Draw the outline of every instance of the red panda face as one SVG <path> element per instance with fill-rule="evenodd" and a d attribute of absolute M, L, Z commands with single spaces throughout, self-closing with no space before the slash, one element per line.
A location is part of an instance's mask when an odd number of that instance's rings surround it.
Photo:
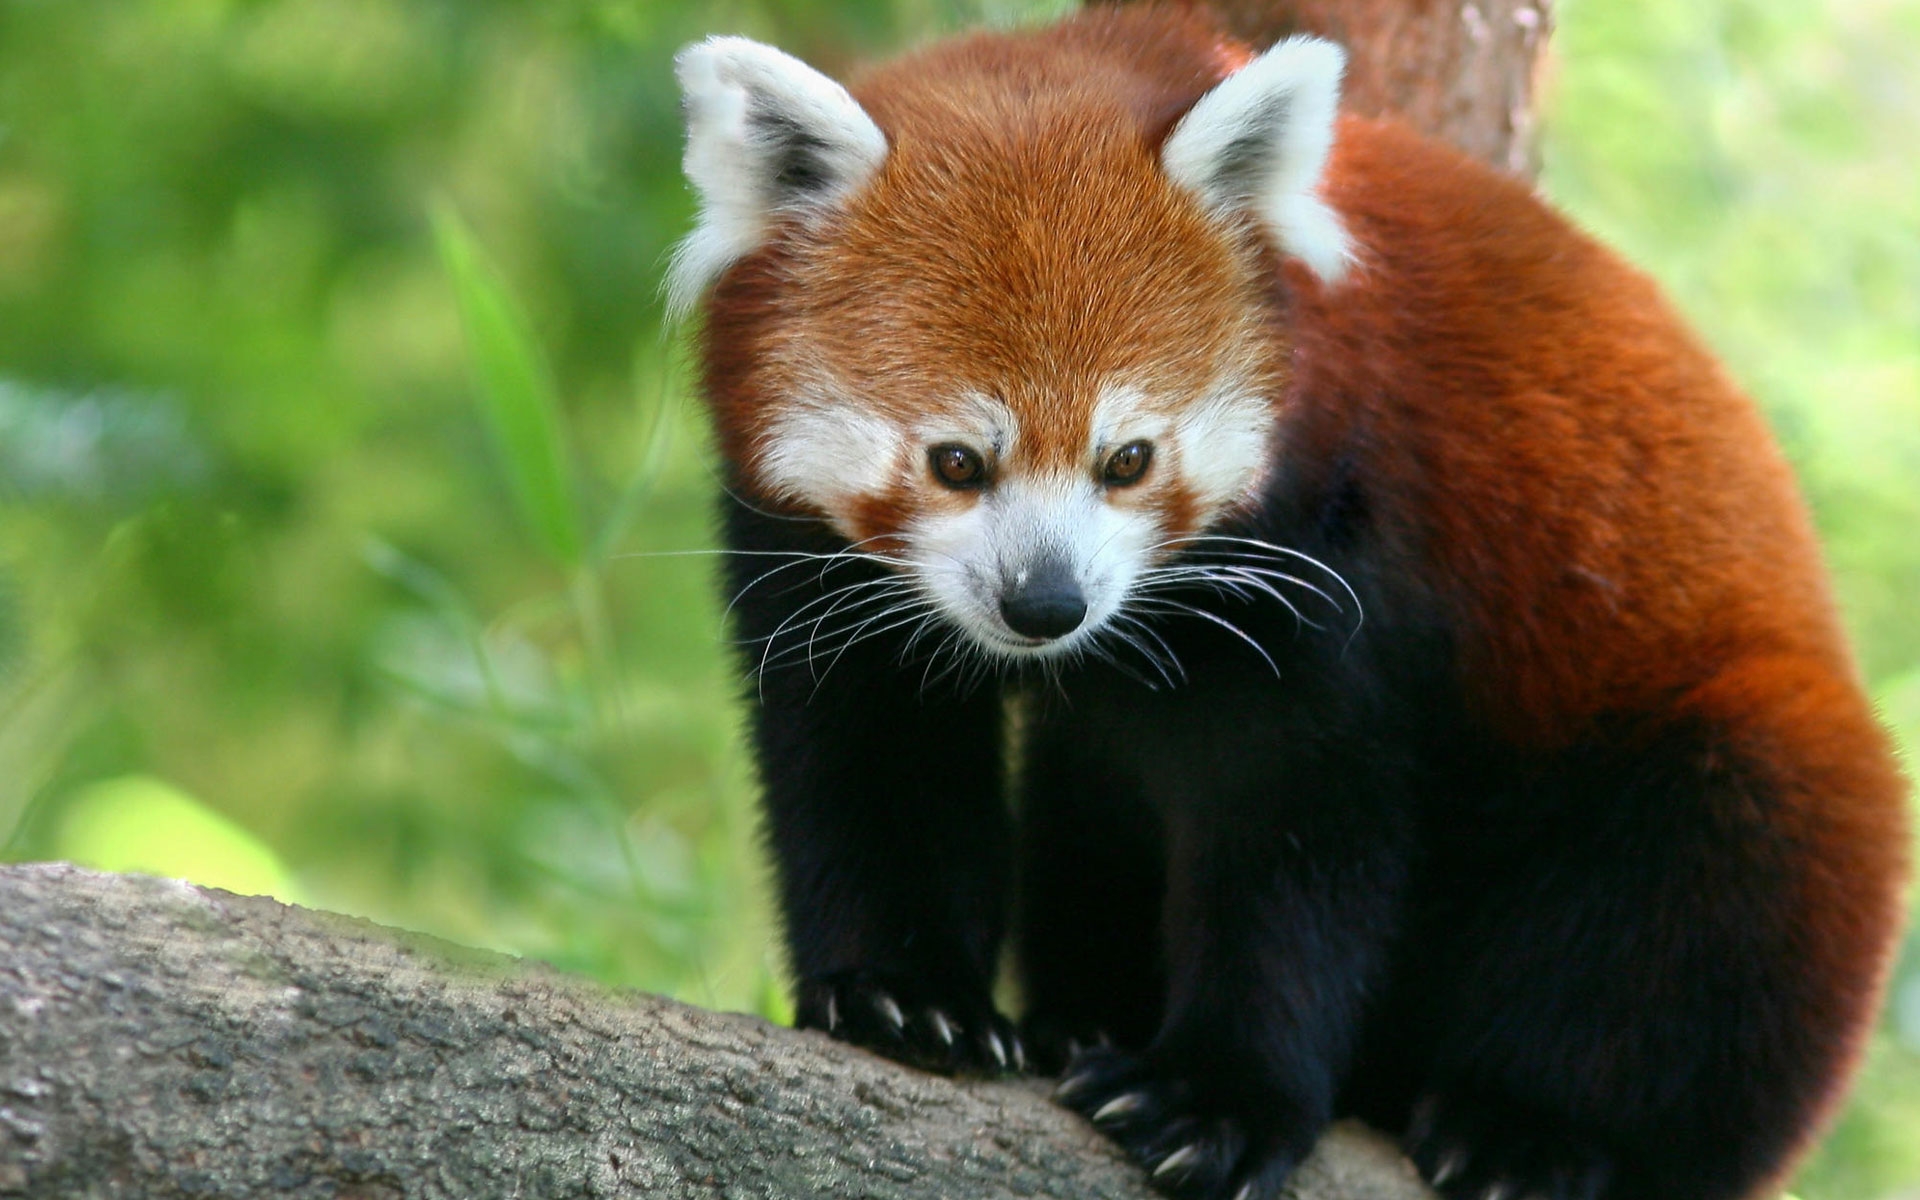
<path fill-rule="evenodd" d="M 862 88 L 864 106 L 821 76 L 753 43 L 711 42 L 682 56 L 692 126 L 687 163 L 707 202 L 706 220 L 683 250 L 674 286 L 682 298 L 721 271 L 709 310 L 710 357 L 728 360 L 708 381 L 723 451 L 762 500 L 821 515 L 849 540 L 907 573 L 921 595 L 984 651 L 1013 657 L 1069 651 L 1117 619 L 1143 576 L 1226 511 L 1258 494 L 1273 457 L 1286 350 L 1267 294 L 1272 255 L 1254 212 L 1274 162 L 1290 161 L 1275 139 L 1272 95 L 1261 112 L 1205 113 L 1222 84 L 1161 139 L 1107 87 L 1084 73 L 1009 83 L 1009 66 L 923 78 L 897 69 Z M 732 271 L 695 259 L 737 254 L 749 260 Z M 1318 202 L 1289 193 L 1282 200 L 1314 219 Z"/>

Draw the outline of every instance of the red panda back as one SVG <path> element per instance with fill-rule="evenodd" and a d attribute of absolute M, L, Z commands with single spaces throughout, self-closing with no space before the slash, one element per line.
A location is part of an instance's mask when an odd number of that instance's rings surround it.
<path fill-rule="evenodd" d="M 1522 184 L 1388 122 L 1343 119 L 1326 191 L 1354 232 L 1361 263 L 1346 283 L 1328 290 L 1289 267 L 1298 297 L 1290 451 L 1310 459 L 1365 445 L 1374 517 L 1424 579 L 1455 631 L 1456 677 L 1464 700 L 1505 744 L 1550 753 L 1595 737 L 1604 722 L 1655 712 L 1743 733 L 1720 748 L 1730 762 L 1797 760 L 1766 813 L 1776 837 L 1824 869 L 1795 874 L 1791 907 L 1817 916 L 1797 948 L 1806 977 L 1833 987 L 1808 991 L 1793 1027 L 1812 1029 L 1851 1013 L 1843 1061 L 1858 1061 L 1897 938 L 1908 859 L 1903 780 L 1861 689 L 1834 607 L 1808 511 L 1761 415 L 1689 332 L 1651 280 L 1547 207 Z M 1817 1130 L 1840 1099 L 1844 1072 L 1811 1102 L 1802 1128 Z M 1724 813 L 1730 827 L 1752 814 Z"/>
<path fill-rule="evenodd" d="M 1373 482 L 1398 536 L 1416 540 L 1432 585 L 1469 633 L 1461 645 L 1463 686 L 1503 728 L 1528 740 L 1556 740 L 1599 712 L 1641 706 L 1707 675 L 1730 654 L 1766 649 L 1817 658 L 1845 678 L 1852 673 L 1808 518 L 1788 468 L 1753 406 L 1686 330 L 1652 282 L 1548 208 L 1524 185 L 1390 123 L 1344 118 L 1325 189 L 1354 232 L 1361 263 L 1347 283 L 1323 290 L 1299 272 L 1300 311 L 1293 332 L 1302 436 L 1330 443 L 1368 427 Z"/>

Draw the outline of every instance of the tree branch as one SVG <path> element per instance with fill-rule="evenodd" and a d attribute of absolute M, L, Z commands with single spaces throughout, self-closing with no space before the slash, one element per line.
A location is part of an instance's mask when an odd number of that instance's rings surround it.
<path fill-rule="evenodd" d="M 822 1037 L 561 976 L 542 966 L 458 947 L 356 920 L 172 882 L 44 864 L 0 868 L 0 1196 L 446 1198 L 512 1197 L 783 1197 L 1148 1199 L 1142 1176 L 1085 1124 L 1047 1101 L 1043 1083 L 955 1082 L 906 1069 Z M 1426 1200 L 1408 1165 L 1379 1137 L 1355 1127 L 1334 1130 L 1297 1177 L 1301 1200 Z"/>

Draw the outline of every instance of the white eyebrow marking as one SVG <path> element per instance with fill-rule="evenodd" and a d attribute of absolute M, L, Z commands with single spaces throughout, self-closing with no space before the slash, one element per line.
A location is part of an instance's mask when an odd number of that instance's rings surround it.
<path fill-rule="evenodd" d="M 1130 384 L 1108 383 L 1098 393 L 1091 422 L 1092 451 L 1098 451 L 1128 441 L 1143 439 L 1155 440 L 1165 435 L 1169 423 L 1163 412 L 1153 410 L 1145 391 Z"/>
<path fill-rule="evenodd" d="M 1197 399 L 1178 404 L 1156 403 L 1140 386 L 1112 382 L 1100 390 L 1092 421 L 1093 449 L 1097 452 L 1139 438 L 1172 451 L 1169 464 L 1205 507 L 1218 508 L 1244 499 L 1264 478 L 1276 418 L 1270 402 L 1236 375 L 1228 374 Z"/>
<path fill-rule="evenodd" d="M 985 392 L 968 391 L 951 410 L 917 426 L 913 432 L 928 446 L 951 441 L 968 444 L 997 458 L 1011 454 L 1019 439 L 1019 421 L 1005 401 Z"/>

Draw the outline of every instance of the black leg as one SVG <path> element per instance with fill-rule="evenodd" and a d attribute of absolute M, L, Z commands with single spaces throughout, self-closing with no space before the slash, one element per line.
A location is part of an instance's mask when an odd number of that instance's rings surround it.
<path fill-rule="evenodd" d="M 924 686 L 920 673 L 901 669 L 901 636 L 848 640 L 859 621 L 889 622 L 877 603 L 862 611 L 862 598 L 889 594 L 883 567 L 856 559 L 794 558 L 785 578 L 765 575 L 783 552 L 829 553 L 845 544 L 799 542 L 791 530 L 736 511 L 730 521 L 735 549 L 756 549 L 735 567 L 733 617 L 747 663 L 753 745 L 764 792 L 765 828 L 775 862 L 796 989 L 797 1025 L 818 1028 L 910 1063 L 939 1070 L 998 1071 L 1015 1064 L 1020 1054 L 1011 1025 L 995 1011 L 991 998 L 1011 881 L 1011 833 L 1002 780 L 1002 706 L 997 690 Z"/>
<path fill-rule="evenodd" d="M 1057 1074 L 1074 1052 L 1106 1042 L 1143 1049 L 1160 1022 L 1165 983 L 1159 943 L 1165 852 L 1158 819 L 1139 793 L 1137 784 L 1087 750 L 1083 732 L 1057 722 L 1037 728 L 1028 739 L 1019 803 L 1020 843 L 1017 954 L 1025 1011 L 1021 1032 L 1036 1069 Z"/>
<path fill-rule="evenodd" d="M 1213 1200 L 1274 1197 L 1329 1121 L 1335 1096 L 1351 1061 L 1367 996 L 1382 977 L 1407 873 L 1409 826 L 1402 781 L 1356 740 L 1336 761 L 1323 750 L 1310 756 L 1294 751 L 1284 763 L 1249 749 L 1235 762 L 1210 763 L 1206 789 L 1170 814 L 1168 887 L 1163 926 L 1169 980 L 1162 1026 L 1146 1051 L 1091 1050 L 1070 1065 L 1060 1087 L 1061 1100 L 1090 1118 L 1152 1171 L 1155 1184 L 1172 1195 Z"/>

